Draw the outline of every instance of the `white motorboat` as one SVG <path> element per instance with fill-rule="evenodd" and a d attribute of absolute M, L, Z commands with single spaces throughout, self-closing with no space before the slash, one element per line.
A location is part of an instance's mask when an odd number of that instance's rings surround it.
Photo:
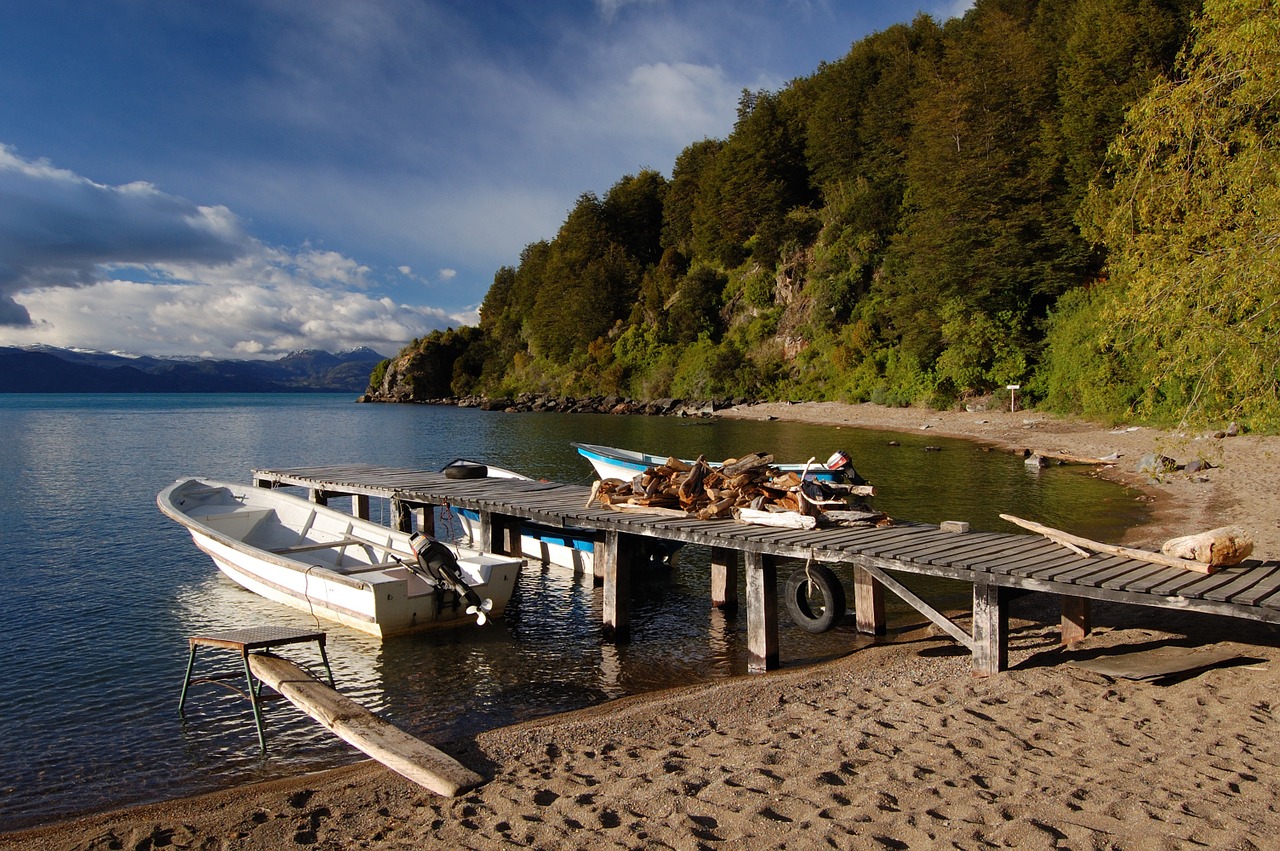
<path fill-rule="evenodd" d="M 575 442 L 571 445 L 589 461 L 601 479 L 618 479 L 629 481 L 649 468 L 664 465 L 669 458 L 648 453 L 593 444 Z M 827 482 L 861 485 L 866 483 L 856 472 L 848 455 L 841 450 L 831 455 L 825 464 L 785 463 L 769 465 L 783 473 L 794 472 L 807 478 Z M 709 462 L 712 467 L 719 467 L 721 462 Z M 694 462 L 684 459 L 679 459 L 689 464 Z"/>
<path fill-rule="evenodd" d="M 185 527 L 195 543 L 230 579 L 263 597 L 382 638 L 455 625 L 479 623 L 502 614 L 514 590 L 522 559 L 479 552 L 405 533 L 272 489 L 193 478 L 179 480 L 159 493 L 157 503 L 162 512 Z"/>

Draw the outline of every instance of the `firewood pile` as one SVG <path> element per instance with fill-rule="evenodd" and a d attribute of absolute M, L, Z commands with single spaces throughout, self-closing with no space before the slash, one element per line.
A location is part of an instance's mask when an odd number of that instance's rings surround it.
<path fill-rule="evenodd" d="M 609 479 L 596 483 L 591 500 L 617 511 L 638 511 L 709 520 L 733 517 L 750 522 L 811 528 L 820 522 L 854 524 L 881 523 L 887 519 L 882 513 L 851 505 L 851 500 L 875 495 L 871 485 L 853 485 L 805 480 L 795 472 L 784 472 L 772 467 L 773 455 L 756 453 L 737 459 L 730 459 L 717 469 L 710 466 L 701 455 L 693 464 L 672 457 L 629 480 Z"/>

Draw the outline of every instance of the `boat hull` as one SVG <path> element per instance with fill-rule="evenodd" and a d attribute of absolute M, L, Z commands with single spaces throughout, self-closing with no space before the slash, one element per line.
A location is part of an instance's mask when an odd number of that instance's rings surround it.
<path fill-rule="evenodd" d="M 407 535 L 280 492 L 198 480 L 184 480 L 163 491 L 157 499 L 162 510 L 185 527 L 195 543 L 229 579 L 264 598 L 381 638 L 474 623 L 477 619 L 457 593 L 407 567 L 416 560 Z M 521 563 L 520 559 L 458 550 L 458 566 L 466 584 L 493 604 L 488 616 L 499 617 L 510 600 Z"/>
<path fill-rule="evenodd" d="M 629 481 L 649 468 L 664 464 L 669 459 L 646 453 L 592 444 L 574 443 L 574 447 L 591 465 L 601 479 L 617 479 Z M 770 465 L 784 472 L 794 472 L 814 480 L 832 482 L 845 482 L 848 477 L 844 470 L 832 470 L 820 464 L 803 464 L 785 463 Z M 720 466 L 720 462 L 711 462 L 712 468 Z M 687 463 L 694 463 L 685 459 L 679 459 Z"/>

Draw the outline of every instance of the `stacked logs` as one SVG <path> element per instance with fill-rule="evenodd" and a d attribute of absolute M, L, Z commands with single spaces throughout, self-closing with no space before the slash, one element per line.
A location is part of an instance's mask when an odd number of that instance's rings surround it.
<path fill-rule="evenodd" d="M 773 455 L 755 453 L 739 459 L 730 459 L 718 468 L 711 467 L 701 455 L 693 464 L 669 457 L 663 464 L 649 468 L 630 481 L 608 479 L 598 483 L 592 497 L 611 509 L 696 517 L 705 520 L 725 518 L 741 514 L 743 509 L 754 512 L 789 513 L 812 518 L 822 518 L 825 512 L 848 513 L 850 496 L 872 496 L 875 490 L 869 486 L 840 485 L 808 480 L 793 472 L 783 473 L 771 467 Z"/>

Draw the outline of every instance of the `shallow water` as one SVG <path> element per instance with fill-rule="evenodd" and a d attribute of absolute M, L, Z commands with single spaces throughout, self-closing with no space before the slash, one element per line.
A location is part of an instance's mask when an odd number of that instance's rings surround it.
<path fill-rule="evenodd" d="M 1095 538 L 1114 539 L 1142 516 L 1131 492 L 1068 469 L 1030 471 L 1016 458 L 964 443 L 911 434 L 890 436 L 874 432 L 790 423 L 546 414 L 505 414 L 441 407 L 354 404 L 348 395 L 0 395 L 1 538 L 6 544 L 0 571 L 0 644 L 11 659 L 0 696 L 0 739 L 5 749 L 0 794 L 0 831 L 92 810 L 181 795 L 358 760 L 361 756 L 283 702 L 266 709 L 269 755 L 260 755 L 246 700 L 214 686 L 193 687 L 185 723 L 176 712 L 190 633 L 262 623 L 326 629 L 336 679 L 343 692 L 429 741 L 440 741 L 629 694 L 746 673 L 745 613 L 726 616 L 708 607 L 709 570 L 705 551 L 688 546 L 673 570 L 648 572 L 634 583 L 630 643 L 618 647 L 600 640 L 601 592 L 552 570 L 525 569 L 506 617 L 490 626 L 380 641 L 267 602 L 225 580 L 179 526 L 159 514 L 154 495 L 176 478 L 193 475 L 248 482 L 251 468 L 357 462 L 434 469 L 457 457 L 473 458 L 552 480 L 587 483 L 591 469 L 568 444 L 576 440 L 685 456 L 729 457 L 761 450 L 788 462 L 848 450 L 860 472 L 880 488 L 875 506 L 899 518 L 925 521 L 968 520 L 974 529 L 1009 529 L 996 515 L 1013 512 Z M 863 641 L 846 625 L 819 637 L 803 632 L 781 617 L 780 654 L 785 666 L 843 655 Z M 943 604 L 965 605 L 968 590 L 941 582 L 923 589 Z M 918 617 L 890 600 L 890 618 Z M 308 649 L 288 652 L 299 662 L 315 661 Z M 217 651 L 201 651 L 201 665 L 218 661 Z"/>

